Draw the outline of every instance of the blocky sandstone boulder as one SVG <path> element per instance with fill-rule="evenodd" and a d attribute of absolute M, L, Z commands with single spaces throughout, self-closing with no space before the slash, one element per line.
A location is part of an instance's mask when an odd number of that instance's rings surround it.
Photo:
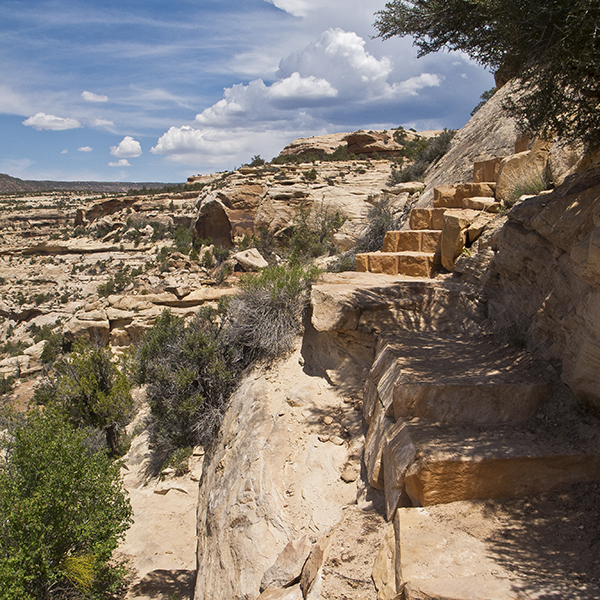
<path fill-rule="evenodd" d="M 246 271 L 257 271 L 268 266 L 267 262 L 256 248 L 245 250 L 237 253 L 232 256 L 232 259 L 236 260 L 241 267 Z"/>
<path fill-rule="evenodd" d="M 496 190 L 496 199 L 513 204 L 516 199 L 515 194 L 522 194 L 533 193 L 526 191 L 542 185 L 546 181 L 548 158 L 552 143 L 544 140 L 537 140 L 531 150 L 506 157 L 500 164 Z"/>
<path fill-rule="evenodd" d="M 442 233 L 441 250 L 441 262 L 443 267 L 450 271 L 454 269 L 454 261 L 460 254 L 465 246 L 467 237 L 466 232 L 470 225 L 474 222 L 478 215 L 476 211 L 466 209 L 464 210 L 455 210 L 447 211 L 444 215 L 444 224 Z"/>

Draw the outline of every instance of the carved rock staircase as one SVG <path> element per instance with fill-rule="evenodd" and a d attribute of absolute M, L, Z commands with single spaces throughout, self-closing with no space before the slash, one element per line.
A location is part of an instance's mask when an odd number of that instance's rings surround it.
<path fill-rule="evenodd" d="M 429 600 L 530 600 L 542 598 L 600 598 L 600 589 L 553 572 L 537 555 L 536 544 L 510 552 L 501 544 L 491 545 L 489 540 L 504 537 L 516 518 L 526 544 L 529 535 L 544 535 L 551 540 L 557 517 L 549 515 L 554 502 L 543 499 L 573 484 L 593 485 L 600 480 L 600 439 L 588 435 L 567 389 L 545 371 L 542 375 L 530 356 L 511 347 L 502 347 L 488 336 L 472 336 L 404 330 L 380 336 L 374 361 L 364 390 L 363 413 L 367 426 L 364 460 L 369 485 L 383 491 L 387 518 L 393 522 L 378 556 L 373 574 L 380 599 Z M 430 278 L 441 266 L 450 271 L 462 249 L 476 239 L 501 204 L 494 199 L 494 182 L 435 187 L 433 208 L 413 208 L 409 214 L 410 229 L 387 232 L 382 251 L 357 255 L 357 271 Z M 577 560 L 563 556 L 566 571 L 577 569 Z"/>
<path fill-rule="evenodd" d="M 495 182 L 490 182 L 460 184 L 455 186 L 441 186 L 434 188 L 433 208 L 412 208 L 409 214 L 410 229 L 397 231 L 388 231 L 385 236 L 382 251 L 356 254 L 357 271 L 421 277 L 431 277 L 441 265 L 451 271 L 455 259 L 460 253 L 465 245 L 473 242 L 480 234 L 484 226 L 491 218 L 491 214 L 499 211 L 501 204 L 494 199 Z"/>

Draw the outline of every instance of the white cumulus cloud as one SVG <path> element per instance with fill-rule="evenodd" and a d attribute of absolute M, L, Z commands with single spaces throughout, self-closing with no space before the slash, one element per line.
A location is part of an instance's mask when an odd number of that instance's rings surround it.
<path fill-rule="evenodd" d="M 269 96 L 274 99 L 294 99 L 315 100 L 325 98 L 331 98 L 338 95 L 338 91 L 325 79 L 315 77 L 311 75 L 307 77 L 301 77 L 298 72 L 293 72 L 291 76 L 271 84 L 269 92 Z"/>
<path fill-rule="evenodd" d="M 418 96 L 418 92 L 422 89 L 428 87 L 439 87 L 443 79 L 440 75 L 428 73 L 422 73 L 421 75 L 410 78 L 398 84 L 394 85 L 394 87 L 401 95 L 414 96 Z"/>
<path fill-rule="evenodd" d="M 103 103 L 108 102 L 108 97 L 105 95 L 101 95 L 97 94 L 87 91 L 83 91 L 81 96 L 85 101 L 95 103 Z"/>
<path fill-rule="evenodd" d="M 80 152 L 92 152 L 93 149 L 89 146 L 81 146 L 83 147 L 79 147 L 78 150 Z"/>
<path fill-rule="evenodd" d="M 69 153 L 67 149 L 63 149 L 60 154 L 62 155 L 67 154 Z"/>
<path fill-rule="evenodd" d="M 110 150 L 110 154 L 119 158 L 132 158 L 139 157 L 142 153 L 142 151 L 140 143 L 130 136 L 125 136 L 118 146 L 111 146 Z"/>
<path fill-rule="evenodd" d="M 81 123 L 75 119 L 69 118 L 63 118 L 41 112 L 38 113 L 22 122 L 23 125 L 34 127 L 37 130 L 53 130 L 57 131 L 62 130 L 67 130 L 82 127 Z"/>
<path fill-rule="evenodd" d="M 365 40 L 354 32 L 333 28 L 325 31 L 303 49 L 288 55 L 280 61 L 275 81 L 270 83 L 257 78 L 246 84 L 240 83 L 225 89 L 222 99 L 196 114 L 195 126 L 172 127 L 161 136 L 150 152 L 169 156 L 169 160 L 205 168 L 211 164 L 240 164 L 258 152 L 267 157 L 275 155 L 294 138 L 352 129 L 343 119 L 347 115 L 366 115 L 359 127 L 377 128 L 377 123 L 387 127 L 402 123 L 397 120 L 404 103 L 415 101 L 426 89 L 440 86 L 443 76 L 433 73 L 408 74 L 388 57 L 376 57 L 368 51 Z M 285 3 L 289 10 L 300 10 L 301 4 L 274 0 L 274 4 L 282 9 Z"/>
<path fill-rule="evenodd" d="M 108 166 L 113 167 L 126 167 L 131 166 L 127 159 L 120 159 L 119 161 L 115 162 L 110 162 L 109 161 Z"/>

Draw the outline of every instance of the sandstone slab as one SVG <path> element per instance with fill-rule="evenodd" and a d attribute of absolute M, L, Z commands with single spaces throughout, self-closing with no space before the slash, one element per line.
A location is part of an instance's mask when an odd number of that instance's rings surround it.
<path fill-rule="evenodd" d="M 444 220 L 441 245 L 441 262 L 443 267 L 450 271 L 454 269 L 454 261 L 458 257 L 465 246 L 466 238 L 466 231 L 479 214 L 475 211 L 465 209 L 448 211 L 444 215 Z"/>
<path fill-rule="evenodd" d="M 451 427 L 416 419 L 404 423 L 400 440 L 383 455 L 387 512 L 390 517 L 396 508 L 393 502 L 402 486 L 416 507 L 474 499 L 517 497 L 544 493 L 577 482 L 600 480 L 600 457 L 548 438 L 542 438 L 528 431 L 505 427 L 489 428 L 483 432 L 456 426 Z"/>
<path fill-rule="evenodd" d="M 597 540 L 593 541 L 595 527 L 589 525 L 596 517 L 598 510 L 586 502 L 584 494 L 594 493 L 594 485 L 535 498 L 494 501 L 461 502 L 424 508 L 400 508 L 394 520 L 395 546 L 381 562 L 387 566 L 384 576 L 388 582 L 397 575 L 397 592 L 403 591 L 403 597 L 412 600 L 537 600 L 541 598 L 573 598 L 591 600 L 597 598 Z M 574 500 L 581 503 L 578 517 L 571 513 Z"/>

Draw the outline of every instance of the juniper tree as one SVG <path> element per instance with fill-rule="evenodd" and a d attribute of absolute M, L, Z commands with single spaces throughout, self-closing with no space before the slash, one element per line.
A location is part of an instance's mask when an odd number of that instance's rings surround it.
<path fill-rule="evenodd" d="M 600 2 L 593 0 L 393 0 L 376 14 L 375 26 L 383 40 L 394 36 L 412 36 L 421 56 L 442 50 L 462 51 L 493 72 L 500 83 L 513 78 L 517 91 L 504 107 L 515 117 L 524 132 L 541 136 L 555 134 L 570 141 L 582 141 L 591 148 L 600 147 Z"/>

